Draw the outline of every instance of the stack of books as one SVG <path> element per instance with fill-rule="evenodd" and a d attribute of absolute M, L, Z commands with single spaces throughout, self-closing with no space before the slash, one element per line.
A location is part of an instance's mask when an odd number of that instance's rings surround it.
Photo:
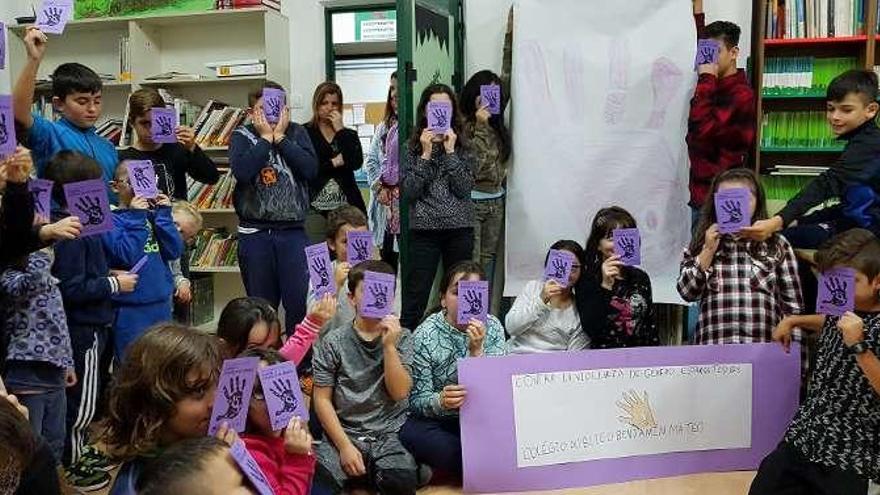
<path fill-rule="evenodd" d="M 858 60 L 854 57 L 822 58 L 808 57 L 768 57 L 765 62 L 765 71 L 763 75 L 763 96 L 773 96 L 824 95 L 832 79 L 843 72 L 858 67 Z"/>
<path fill-rule="evenodd" d="M 823 38 L 845 37 L 865 34 L 865 12 L 866 0 L 765 0 L 766 22 L 765 31 L 769 39 Z"/>
<path fill-rule="evenodd" d="M 193 127 L 196 137 L 196 142 L 202 147 L 221 147 L 228 146 L 232 132 L 240 125 L 244 123 L 247 117 L 247 111 L 241 108 L 233 107 L 215 100 L 209 100 L 196 118 Z"/>
<path fill-rule="evenodd" d="M 761 175 L 761 182 L 768 200 L 782 200 L 786 201 L 792 198 L 797 194 L 808 184 L 815 178 L 815 175 L 774 175 L 771 171 L 771 175 Z"/>
<path fill-rule="evenodd" d="M 100 136 L 105 138 L 113 143 L 114 145 L 119 146 L 121 137 L 123 132 L 123 121 L 119 119 L 110 119 L 101 124 L 96 127 L 96 133 Z"/>
<path fill-rule="evenodd" d="M 238 262 L 237 257 L 238 245 L 236 236 L 228 234 L 225 229 L 204 229 L 200 231 L 196 238 L 194 247 L 191 252 L 190 263 L 190 268 L 221 267 L 232 267 L 237 266 Z"/>
<path fill-rule="evenodd" d="M 237 9 L 244 8 L 265 7 L 280 12 L 282 0 L 215 0 L 215 9 Z"/>
<path fill-rule="evenodd" d="M 213 70 L 218 78 L 249 76 L 262 76 L 266 75 L 266 64 L 264 59 L 241 59 L 239 60 L 234 60 L 211 62 L 204 64 L 208 69 Z"/>
<path fill-rule="evenodd" d="M 188 187 L 188 201 L 200 210 L 208 210 L 229 209 L 233 208 L 232 196 L 236 181 L 231 172 L 227 170 L 220 178 L 216 184 L 210 185 L 197 182 L 188 177 L 187 181 Z"/>
<path fill-rule="evenodd" d="M 796 112 L 768 112 L 764 114 L 762 125 L 762 131 L 761 148 L 778 149 L 782 148 L 837 151 L 842 150 L 842 143 L 836 140 L 827 123 L 824 111 L 800 111 Z"/>

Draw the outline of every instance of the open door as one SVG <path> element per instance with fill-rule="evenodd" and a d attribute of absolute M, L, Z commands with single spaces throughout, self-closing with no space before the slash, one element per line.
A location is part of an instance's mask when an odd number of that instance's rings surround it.
<path fill-rule="evenodd" d="M 444 83 L 459 91 L 462 83 L 463 59 L 463 0 L 397 0 L 398 39 L 399 125 L 400 157 L 406 156 L 405 147 L 413 128 L 416 108 L 422 91 L 432 83 Z M 406 273 L 407 264 L 408 224 L 408 207 L 401 202 L 401 240 L 400 245 L 401 273 Z"/>

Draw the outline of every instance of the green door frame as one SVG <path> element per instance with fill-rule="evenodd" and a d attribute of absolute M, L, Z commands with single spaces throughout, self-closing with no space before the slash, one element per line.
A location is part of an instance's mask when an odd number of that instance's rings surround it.
<path fill-rule="evenodd" d="M 378 2 L 371 4 L 352 7 L 347 7 L 325 8 L 325 69 L 327 81 L 335 81 L 335 52 L 333 44 L 332 19 L 333 14 L 342 13 L 352 13 L 373 12 L 379 10 L 395 10 L 397 7 L 393 1 L 388 1 L 384 2 Z M 400 23 L 398 23 L 397 46 L 399 59 L 399 50 L 401 46 L 400 37 Z"/>

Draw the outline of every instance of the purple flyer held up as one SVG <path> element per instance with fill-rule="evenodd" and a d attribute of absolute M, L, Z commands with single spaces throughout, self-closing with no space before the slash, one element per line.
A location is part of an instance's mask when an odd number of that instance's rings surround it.
<path fill-rule="evenodd" d="M 717 64 L 720 50 L 720 45 L 718 41 L 713 39 L 699 39 L 698 41 L 695 65 L 712 64 Z"/>
<path fill-rule="evenodd" d="M 248 410 L 259 363 L 259 358 L 240 358 L 225 360 L 223 364 L 221 374 L 219 378 L 208 431 L 208 435 L 214 435 L 222 423 L 226 422 L 231 428 L 240 433 L 245 429 Z"/>
<path fill-rule="evenodd" d="M 445 101 L 428 101 L 426 109 L 427 127 L 436 134 L 443 134 L 451 128 L 452 110 L 452 106 L 451 102 Z"/>
<path fill-rule="evenodd" d="M 291 362 L 283 362 L 259 369 L 259 376 L 263 394 L 267 407 L 272 430 L 277 431 L 285 428 L 294 416 L 298 416 L 304 420 L 308 420 L 308 410 L 304 403 L 295 365 Z"/>
<path fill-rule="evenodd" d="M 151 108 L 151 135 L 154 143 L 175 143 L 177 140 L 175 129 L 176 125 L 176 113 L 173 108 L 157 107 Z"/>
<path fill-rule="evenodd" d="M 16 139 L 13 107 L 11 95 L 0 95 L 0 158 L 5 158 L 13 155 L 16 149 Z"/>
<path fill-rule="evenodd" d="M 50 218 L 51 202 L 51 195 L 54 183 L 49 180 L 31 178 L 27 184 L 33 200 L 35 216 L 40 222 L 48 223 Z"/>
<path fill-rule="evenodd" d="M 737 233 L 743 228 L 751 224 L 750 206 L 751 192 L 748 188 L 732 188 L 730 189 L 720 189 L 715 194 L 715 200 L 716 218 L 720 233 L 724 234 Z"/>
<path fill-rule="evenodd" d="M 353 267 L 362 262 L 372 259 L 373 253 L 373 236 L 371 232 L 367 231 L 349 231 L 347 234 L 347 260 L 351 267 Z"/>
<path fill-rule="evenodd" d="M 488 111 L 493 115 L 497 115 L 501 113 L 501 88 L 498 84 L 480 85 L 480 97 L 482 106 L 486 106 Z"/>
<path fill-rule="evenodd" d="M 554 280 L 563 287 L 569 286 L 569 280 L 572 269 L 575 262 L 575 255 L 569 251 L 552 249 L 549 253 L 545 267 L 544 276 L 544 281 Z"/>
<path fill-rule="evenodd" d="M 332 263 L 329 252 L 329 248 L 325 241 L 321 243 L 312 245 L 305 248 L 310 276 L 310 281 L 317 297 L 320 298 L 327 294 L 336 295 L 336 289 Z"/>
<path fill-rule="evenodd" d="M 67 23 L 72 19 L 74 6 L 72 0 L 43 0 L 37 12 L 37 17 L 35 26 L 45 33 L 56 34 L 62 34 Z"/>
<path fill-rule="evenodd" d="M 263 105 L 263 111 L 266 118 L 267 122 L 273 126 L 278 123 L 281 118 L 282 112 L 286 102 L 286 96 L 283 90 L 272 88 L 264 88 L 262 93 Z"/>
<path fill-rule="evenodd" d="M 248 451 L 243 441 L 239 437 L 230 449 L 233 458 L 241 470 L 257 491 L 258 495 L 275 495 L 275 492 L 271 486 L 266 476 L 254 458 Z"/>
<path fill-rule="evenodd" d="M 365 274 L 363 282 L 363 295 L 359 312 L 360 315 L 365 318 L 380 319 L 392 313 L 392 309 L 395 293 L 395 285 L 396 279 L 395 275 L 368 271 Z"/>
<path fill-rule="evenodd" d="M 6 63 L 6 26 L 4 22 L 0 22 L 0 70 L 5 69 Z"/>
<path fill-rule="evenodd" d="M 159 193 L 154 165 L 151 160 L 130 160 L 125 162 L 129 175 L 128 179 L 135 195 L 149 199 L 155 199 Z"/>
<path fill-rule="evenodd" d="M 100 178 L 63 185 L 69 213 L 74 216 L 78 217 L 82 225 L 81 237 L 84 237 L 107 232 L 113 229 L 113 225 L 106 185 Z"/>
<path fill-rule="evenodd" d="M 459 281 L 457 291 L 458 304 L 457 315 L 457 323 L 461 325 L 468 324 L 470 320 L 475 319 L 485 323 L 487 319 L 489 302 L 489 290 L 487 281 Z"/>
<path fill-rule="evenodd" d="M 851 268 L 835 268 L 826 271 L 821 274 L 818 284 L 819 289 L 816 306 L 817 313 L 828 315 L 840 316 L 849 311 L 854 311 L 854 305 L 855 273 Z"/>
<path fill-rule="evenodd" d="M 638 228 L 623 228 L 621 229 L 614 229 L 612 235 L 612 239 L 614 246 L 614 252 L 619 256 L 622 263 L 627 266 L 637 266 L 641 264 L 640 247 L 641 247 L 640 234 Z"/>

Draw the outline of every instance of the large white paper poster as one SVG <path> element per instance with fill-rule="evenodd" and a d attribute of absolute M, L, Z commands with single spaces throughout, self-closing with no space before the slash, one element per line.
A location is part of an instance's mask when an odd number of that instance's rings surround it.
<path fill-rule="evenodd" d="M 509 182 L 506 239 L 506 295 L 517 295 L 527 281 L 539 277 L 547 248 L 556 240 L 572 238 L 584 243 L 592 218 L 599 208 L 619 204 L 633 214 L 641 231 L 643 266 L 652 278 L 655 302 L 681 302 L 674 287 L 681 252 L 689 238 L 690 218 L 687 202 L 688 164 L 685 141 L 688 106 L 696 77 L 693 71 L 696 33 L 689 0 L 631 0 L 599 3 L 580 0 L 520 0 L 516 7 L 513 58 L 513 123 L 514 161 Z"/>
<path fill-rule="evenodd" d="M 605 369 L 529 374 L 512 376 L 518 467 L 526 467 L 676 452 L 746 448 L 751 447 L 752 393 L 752 364 L 726 364 Z"/>

